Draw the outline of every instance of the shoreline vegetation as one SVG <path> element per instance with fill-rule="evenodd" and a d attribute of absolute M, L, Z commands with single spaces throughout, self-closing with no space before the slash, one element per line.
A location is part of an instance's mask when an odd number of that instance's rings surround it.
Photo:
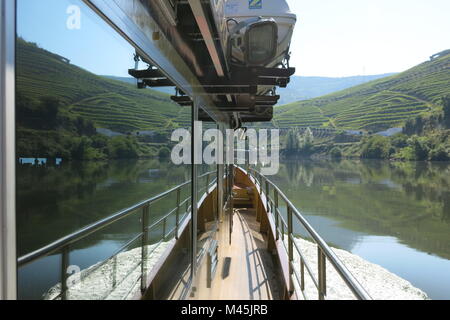
<path fill-rule="evenodd" d="M 421 115 L 407 121 L 399 133 L 388 136 L 370 133 L 366 134 L 362 133 L 354 134 L 349 132 L 341 131 L 325 137 L 316 138 L 310 127 L 301 132 L 295 128 L 289 129 L 285 136 L 281 154 L 288 159 L 298 157 L 302 158 L 361 159 L 374 159 L 400 161 L 450 161 L 450 95 L 441 99 L 442 111 L 438 111 L 430 115 Z"/>

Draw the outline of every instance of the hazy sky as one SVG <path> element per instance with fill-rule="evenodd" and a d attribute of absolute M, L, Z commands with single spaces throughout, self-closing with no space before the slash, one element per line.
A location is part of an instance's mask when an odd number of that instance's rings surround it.
<path fill-rule="evenodd" d="M 299 16 L 292 46 L 292 65 L 297 68 L 297 75 L 312 76 L 330 76 L 335 77 L 366 74 L 364 75 L 403 71 L 428 59 L 430 55 L 446 49 L 450 49 L 450 0 L 288 0 L 292 10 Z M 37 42 L 43 48 L 71 59 L 73 63 L 95 73 L 105 75 L 127 76 L 127 70 L 133 66 L 133 49 L 79 0 L 18 0 L 18 33 L 29 41 Z M 82 8 L 81 29 L 70 30 L 66 27 L 68 7 L 74 4 Z"/>
<path fill-rule="evenodd" d="M 292 11 L 297 14 L 298 20 L 292 47 L 292 65 L 297 67 L 297 75 L 318 76 L 340 76 L 377 74 L 403 71 L 426 60 L 433 54 L 450 48 L 450 0 L 288 0 Z"/>

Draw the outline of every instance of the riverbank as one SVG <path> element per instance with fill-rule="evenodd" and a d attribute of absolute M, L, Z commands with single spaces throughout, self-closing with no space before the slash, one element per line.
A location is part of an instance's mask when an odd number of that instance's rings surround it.
<path fill-rule="evenodd" d="M 415 287 L 408 281 L 399 277 L 380 266 L 369 262 L 358 256 L 344 250 L 332 248 L 335 253 L 353 275 L 360 283 L 374 300 L 425 300 L 429 299 L 426 293 Z M 327 260 L 327 299 L 332 300 L 354 300 L 355 298 L 352 293 L 330 263 Z M 317 247 L 314 243 L 301 239 L 296 239 L 296 242 L 315 277 L 317 278 Z M 318 292 L 305 267 L 305 292 L 308 299 L 318 299 Z M 294 255 L 294 265 L 298 267 L 297 273 L 300 274 L 300 256 Z"/>
<path fill-rule="evenodd" d="M 289 147 L 288 143 L 286 147 L 281 149 L 282 155 L 287 158 L 294 158 L 299 157 L 315 159 L 368 159 L 389 160 L 412 161 L 450 161 L 450 129 L 431 129 L 420 134 L 406 134 L 400 133 L 390 136 L 384 136 L 376 134 L 360 136 L 355 136 L 353 141 L 349 138 L 348 142 L 340 136 L 319 139 L 305 147 Z"/>

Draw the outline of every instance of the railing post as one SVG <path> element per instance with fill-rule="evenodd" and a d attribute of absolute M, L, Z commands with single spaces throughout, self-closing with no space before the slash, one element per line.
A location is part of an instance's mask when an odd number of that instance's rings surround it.
<path fill-rule="evenodd" d="M 163 221 L 163 233 L 162 240 L 164 241 L 166 237 L 166 232 L 167 218 L 164 218 Z"/>
<path fill-rule="evenodd" d="M 179 187 L 177 190 L 177 201 L 176 218 L 176 222 L 175 237 L 177 241 L 179 238 L 179 233 L 178 235 L 179 229 L 179 220 L 180 208 L 181 194 L 181 190 Z"/>
<path fill-rule="evenodd" d="M 116 255 L 113 259 L 114 262 L 113 267 L 113 282 L 112 287 L 115 288 L 117 283 L 117 257 Z"/>
<path fill-rule="evenodd" d="M 209 172 L 206 177 L 206 194 L 209 195 L 209 183 L 210 181 Z"/>
<path fill-rule="evenodd" d="M 294 291 L 294 287 L 293 280 L 292 278 L 294 273 L 293 266 L 294 257 L 293 250 L 293 217 L 292 210 L 290 206 L 287 206 L 288 226 L 288 245 L 289 265 L 290 285 L 290 293 L 292 294 Z"/>
<path fill-rule="evenodd" d="M 147 222 L 149 215 L 149 210 L 150 204 L 148 204 L 143 208 L 142 215 L 142 241 L 141 246 L 142 244 L 141 251 L 141 292 L 143 293 L 146 289 L 147 282 L 146 279 L 146 265 L 145 267 L 147 256 L 147 245 L 148 239 Z"/>
<path fill-rule="evenodd" d="M 301 279 L 301 290 L 304 291 L 305 289 L 305 265 L 302 257 L 300 257 L 300 263 Z"/>
<path fill-rule="evenodd" d="M 266 194 L 266 200 L 267 210 L 269 213 L 270 208 L 269 210 L 269 184 L 267 180 L 265 180 Z"/>
<path fill-rule="evenodd" d="M 63 300 L 67 300 L 67 290 L 68 292 L 67 280 L 68 278 L 67 273 L 69 265 L 69 246 L 65 246 L 62 250 L 61 263 L 61 299 Z"/>
<path fill-rule="evenodd" d="M 182 216 L 184 217 L 189 213 L 190 201 L 190 196 L 189 194 L 187 200 L 186 198 L 185 210 L 185 214 Z"/>
<path fill-rule="evenodd" d="M 318 276 L 319 286 L 318 290 L 319 296 L 319 300 L 324 300 L 327 293 L 326 292 L 326 257 L 321 248 L 319 246 L 318 248 Z"/>
<path fill-rule="evenodd" d="M 275 228 L 276 236 L 276 240 L 279 240 L 279 212 L 278 208 L 279 204 L 279 197 L 278 192 L 275 188 L 274 192 L 275 200 L 275 218 L 276 230 Z"/>

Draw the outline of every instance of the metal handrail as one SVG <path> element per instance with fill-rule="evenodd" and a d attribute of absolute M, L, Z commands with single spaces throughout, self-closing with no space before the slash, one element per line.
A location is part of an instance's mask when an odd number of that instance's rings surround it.
<path fill-rule="evenodd" d="M 61 263 L 61 292 L 58 297 L 64 299 L 66 298 L 66 292 L 68 289 L 66 285 L 67 277 L 68 260 L 70 252 L 70 246 L 84 239 L 90 235 L 101 230 L 134 214 L 142 214 L 141 221 L 142 225 L 141 232 L 134 237 L 132 243 L 141 238 L 142 240 L 142 259 L 146 255 L 147 232 L 160 224 L 164 222 L 163 241 L 172 233 L 175 232 L 175 237 L 178 238 L 178 228 L 187 217 L 187 213 L 191 207 L 189 203 L 191 200 L 190 196 L 183 200 L 181 199 L 180 195 L 183 188 L 191 184 L 192 180 L 189 180 L 167 191 L 122 210 L 106 218 L 100 220 L 41 248 L 23 256 L 18 259 L 18 267 L 22 267 L 57 252 L 61 252 L 62 256 Z M 177 193 L 177 206 L 149 226 L 147 224 L 150 206 L 162 199 L 175 192 Z M 217 171 L 211 171 L 196 177 L 199 179 L 206 178 L 206 186 L 207 192 L 217 181 L 217 179 L 210 179 L 210 176 L 217 174 Z M 165 229 L 167 220 L 172 214 L 176 214 L 176 224 L 174 229 L 167 233 Z M 141 289 L 144 290 L 145 278 L 143 263 L 144 259 L 141 260 L 142 267 L 141 282 Z M 115 257 L 122 250 L 120 250 L 104 261 L 110 260 Z M 186 205 L 186 212 L 183 213 L 179 210 Z"/>
<path fill-rule="evenodd" d="M 60 239 L 48 245 L 23 256 L 18 259 L 18 266 L 20 267 L 33 262 L 43 256 L 47 256 L 59 250 L 68 245 L 72 244 L 81 240 L 93 233 L 94 233 L 114 223 L 127 217 L 136 211 L 159 200 L 176 191 L 190 184 L 191 180 L 184 183 L 151 198 L 138 203 L 126 209 L 120 211 L 110 216 L 96 222 Z M 201 178 L 216 173 L 215 171 L 206 173 L 197 178 Z M 182 202 L 188 201 L 190 199 L 187 199 Z"/>
<path fill-rule="evenodd" d="M 294 238 L 292 222 L 292 216 L 296 217 L 318 246 L 318 281 L 310 274 L 319 292 L 319 299 L 325 299 L 326 295 L 326 260 L 328 260 L 352 292 L 357 299 L 364 300 L 371 300 L 372 298 L 351 273 L 328 245 L 303 216 L 287 197 L 274 183 L 254 169 L 249 168 L 248 173 L 252 175 L 256 183 L 259 184 L 260 194 L 266 193 L 267 202 L 275 203 L 275 207 L 273 211 L 275 213 L 277 240 L 279 231 L 278 221 L 281 219 L 283 226 L 285 223 L 284 218 L 279 214 L 278 205 L 278 197 L 282 198 L 286 204 L 288 217 L 288 252 L 291 280 L 294 273 L 293 266 L 293 251 L 294 247 L 300 255 L 302 261 L 307 267 L 309 273 L 311 271 L 297 245 L 293 240 Z M 270 197 L 269 185 L 275 190 L 277 199 L 274 202 Z M 302 290 L 304 290 L 304 283 L 301 283 Z"/>

